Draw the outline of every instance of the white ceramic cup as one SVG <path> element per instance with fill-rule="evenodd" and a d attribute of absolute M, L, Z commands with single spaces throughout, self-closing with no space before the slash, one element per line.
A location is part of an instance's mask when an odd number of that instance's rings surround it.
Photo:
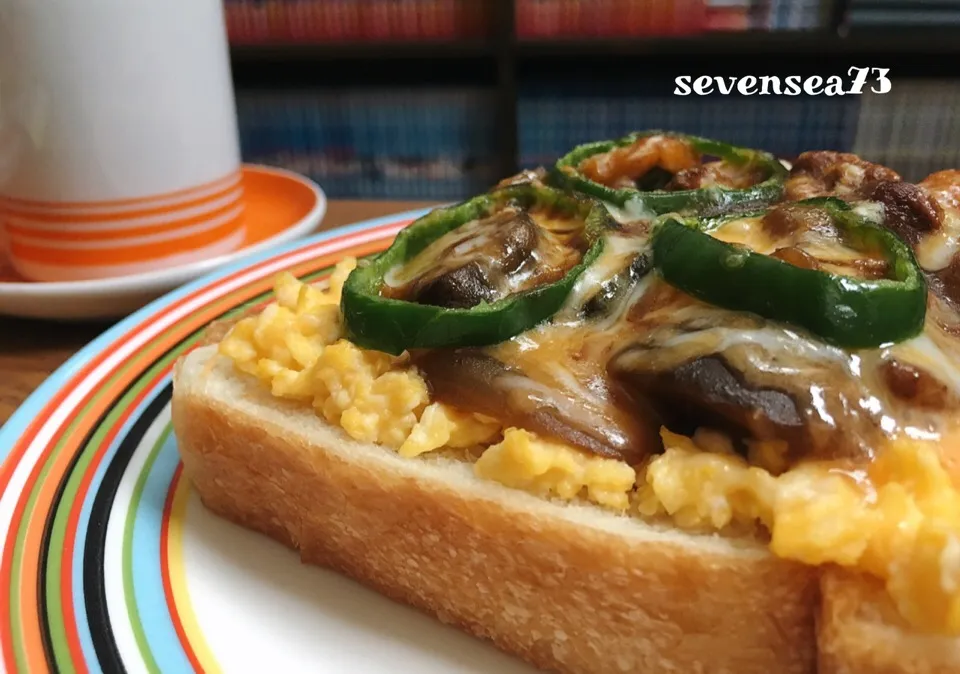
<path fill-rule="evenodd" d="M 110 277 L 166 268 L 237 250 L 243 243 L 243 190 L 236 115 L 222 0 L 0 0 L 0 218 L 14 268 L 30 280 L 55 281 Z"/>

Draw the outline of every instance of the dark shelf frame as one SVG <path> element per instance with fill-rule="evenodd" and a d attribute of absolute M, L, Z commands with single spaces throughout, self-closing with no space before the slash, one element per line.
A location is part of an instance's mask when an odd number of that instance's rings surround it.
<path fill-rule="evenodd" d="M 519 91 L 517 65 L 515 20 L 515 0 L 500 0 L 495 7 L 494 39 L 497 49 L 497 70 L 498 74 L 497 99 L 497 128 L 499 132 L 498 160 L 499 176 L 505 177 L 517 172 L 519 160 L 519 126 L 518 111 Z"/>
<path fill-rule="evenodd" d="M 866 54 L 883 53 L 889 56 L 960 55 L 960 41 L 955 31 L 925 29 L 921 30 L 900 29 L 896 31 L 865 29 L 840 32 L 840 28 L 815 30 L 722 32 L 697 35 L 596 40 L 581 39 L 521 40 L 517 46 L 517 55 L 520 60 L 551 58 L 660 56 L 667 57 L 682 55 L 717 57 L 763 56 L 775 55 L 787 57 L 826 56 L 862 56 Z"/>
<path fill-rule="evenodd" d="M 712 74 L 758 74 L 758 68 L 768 73 L 844 73 L 849 65 L 888 67 L 896 74 L 917 77 L 960 77 L 960 40 L 953 29 L 847 29 L 846 20 L 850 0 L 834 0 L 829 9 L 828 27 L 821 30 L 722 32 L 683 36 L 594 39 L 561 38 L 542 40 L 517 38 L 515 22 L 516 0 L 486 0 L 494 3 L 493 30 L 490 39 L 308 44 L 263 44 L 231 46 L 231 55 L 235 84 L 238 89 L 273 89 L 336 86 L 458 86 L 464 82 L 496 89 L 495 116 L 500 131 L 497 152 L 499 175 L 506 176 L 518 171 L 518 112 L 519 82 L 522 73 L 569 72 L 574 76 L 622 77 L 643 65 L 665 76 L 694 66 L 699 73 L 707 62 Z"/>

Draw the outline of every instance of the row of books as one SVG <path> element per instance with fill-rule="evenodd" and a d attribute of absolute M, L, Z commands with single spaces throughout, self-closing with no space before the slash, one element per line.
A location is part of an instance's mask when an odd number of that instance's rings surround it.
<path fill-rule="evenodd" d="M 933 172 L 960 167 L 960 117 L 953 112 L 960 109 L 960 80 L 923 80 L 898 80 L 890 93 L 878 94 L 868 91 L 857 97 L 813 97 L 805 96 L 772 98 L 725 96 L 697 100 L 656 94 L 632 97 L 602 94 L 596 91 L 586 94 L 543 90 L 525 93 L 520 100 L 520 136 L 521 164 L 526 167 L 550 164 L 575 144 L 602 138 L 613 138 L 633 129 L 666 128 L 722 139 L 740 145 L 764 149 L 788 160 L 806 150 L 827 149 L 853 152 L 865 158 L 891 167 L 908 180 L 917 182 Z"/>
<path fill-rule="evenodd" d="M 578 143 L 620 136 L 635 129 L 666 128 L 707 136 L 746 146 L 762 148 L 788 159 L 813 148 L 851 151 L 894 168 L 908 180 L 919 180 L 933 171 L 960 166 L 960 118 L 951 113 L 960 107 L 960 81 L 902 80 L 888 94 L 857 97 L 710 97 L 699 99 L 677 97 L 647 82 L 640 93 L 626 95 L 597 89 L 572 90 L 568 83 L 543 83 L 522 88 L 519 104 L 519 157 L 522 167 L 549 166 Z M 272 93 L 241 92 L 237 98 L 244 160 L 287 167 L 315 178 L 333 198 L 459 199 L 486 189 L 503 176 L 497 175 L 497 131 L 494 125 L 494 93 L 483 89 L 422 91 L 385 90 Z"/>
<path fill-rule="evenodd" d="M 519 102 L 519 133 L 521 160 L 524 166 L 549 163 L 577 144 L 603 138 L 615 138 L 635 129 L 665 128 L 718 138 L 740 145 L 762 148 L 788 159 L 810 148 L 850 148 L 856 134 L 858 114 L 858 97 L 791 96 L 771 97 L 731 95 L 727 96 L 681 97 L 672 95 L 672 82 L 649 77 L 630 96 L 603 85 L 540 82 L 523 87 Z"/>
<path fill-rule="evenodd" d="M 448 89 L 428 90 L 382 89 L 370 90 L 328 89 L 317 92 L 276 92 L 240 91 L 237 95 L 237 105 L 245 151 L 257 154 L 267 153 L 294 147 L 329 153 L 348 153 L 358 156 L 371 156 L 378 153 L 387 156 L 475 156 L 491 150 L 496 144 L 494 92 L 481 89 Z"/>
<path fill-rule="evenodd" d="M 915 27 L 950 27 L 957 28 L 960 24 L 960 3 L 956 0 L 851 0 L 846 19 L 847 23 L 852 26 L 891 27 L 889 28 Z"/>
<path fill-rule="evenodd" d="M 788 29 L 795 30 L 816 28 L 825 24 L 824 0 L 517 0 L 517 34 L 523 38 L 592 37 L 693 34 L 711 31 L 774 30 Z"/>
<path fill-rule="evenodd" d="M 443 90 L 383 90 L 333 90 L 283 93 L 246 91 L 237 92 L 237 103 L 242 152 L 246 161 L 286 167 L 317 179 L 331 198 L 455 199 L 484 190 L 495 181 L 496 147 L 494 96 L 490 91 L 471 89 Z"/>
<path fill-rule="evenodd" d="M 703 0 L 516 0 L 516 33 L 523 38 L 583 37 L 599 37 L 649 35 L 671 35 L 697 33 L 705 27 L 706 6 Z"/>
<path fill-rule="evenodd" d="M 820 0 L 768 0 L 763 2 L 758 2 L 753 13 L 753 22 L 750 27 L 754 29 L 781 30 L 808 30 L 829 27 L 831 3 Z"/>
<path fill-rule="evenodd" d="M 481 38 L 492 33 L 494 0 L 224 0 L 227 25 L 231 40 L 238 44 L 270 42 L 323 42 Z M 715 30 L 766 30 L 815 28 L 821 25 L 823 16 L 822 4 L 829 0 L 516 0 L 516 32 L 521 38 L 600 37 L 691 34 Z"/>
<path fill-rule="evenodd" d="M 491 16 L 488 3 L 480 0 L 224 0 L 227 29 L 231 41 L 236 44 L 249 44 L 267 42 L 316 42 L 373 41 L 471 38 L 489 36 L 491 26 Z"/>

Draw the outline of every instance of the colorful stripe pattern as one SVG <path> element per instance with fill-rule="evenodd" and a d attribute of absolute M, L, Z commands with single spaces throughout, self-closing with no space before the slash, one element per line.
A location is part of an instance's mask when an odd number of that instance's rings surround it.
<path fill-rule="evenodd" d="M 191 189 L 139 199 L 105 202 L 42 202 L 0 197 L 0 220 L 9 239 L 9 252 L 18 267 L 28 277 L 53 279 L 60 277 L 73 279 L 92 278 L 141 271 L 147 266 L 168 265 L 173 257 L 184 257 L 183 251 L 193 251 L 188 256 L 199 259 L 232 251 L 242 242 L 243 191 L 242 174 L 238 171 L 215 181 Z"/>
<path fill-rule="evenodd" d="M 402 227 L 425 211 L 417 211 L 325 233 L 245 261 L 178 290 L 126 319 L 80 352 L 42 385 L 0 431 L 0 653 L 3 670 L 13 672 L 219 672 L 215 656 L 207 646 L 191 608 L 182 551 L 182 525 L 190 485 L 180 477 L 179 457 L 170 424 L 171 369 L 176 359 L 191 349 L 210 322 L 266 300 L 275 275 L 284 269 L 311 280 L 323 280 L 336 260 L 348 255 L 363 257 L 384 249 Z"/>

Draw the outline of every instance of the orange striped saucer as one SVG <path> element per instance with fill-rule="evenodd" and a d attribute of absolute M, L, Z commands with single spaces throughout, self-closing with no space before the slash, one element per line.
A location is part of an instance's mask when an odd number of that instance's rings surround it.
<path fill-rule="evenodd" d="M 157 271 L 104 279 L 63 282 L 32 282 L 21 278 L 6 259 L 4 242 L 0 240 L 0 315 L 59 320 L 86 320 L 118 318 L 129 313 L 166 292 L 215 268 L 250 254 L 309 234 L 319 226 L 326 212 L 326 196 L 317 184 L 305 177 L 287 170 L 259 165 L 245 164 L 242 169 L 245 239 L 243 246 L 233 253 Z"/>

